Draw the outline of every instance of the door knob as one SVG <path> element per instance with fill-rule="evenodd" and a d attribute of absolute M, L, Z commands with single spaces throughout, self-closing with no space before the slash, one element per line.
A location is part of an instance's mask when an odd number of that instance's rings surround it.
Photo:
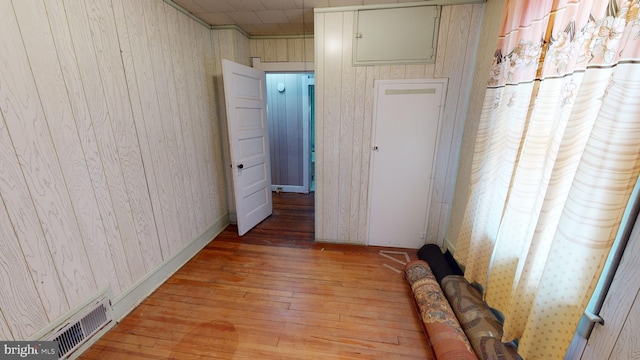
<path fill-rule="evenodd" d="M 240 169 L 243 169 L 244 165 L 243 164 L 239 164 L 237 167 Z"/>

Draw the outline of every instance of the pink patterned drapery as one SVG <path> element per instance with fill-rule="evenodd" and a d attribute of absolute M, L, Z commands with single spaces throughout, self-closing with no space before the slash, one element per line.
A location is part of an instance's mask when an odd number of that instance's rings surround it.
<path fill-rule="evenodd" d="M 627 202 L 640 171 L 640 1 L 608 0 L 541 1 L 507 0 L 501 31 L 486 93 L 476 141 L 468 201 L 462 227 L 456 243 L 456 257 L 466 268 L 465 276 L 486 286 L 486 302 L 506 313 L 505 340 L 520 338 L 519 352 L 527 359 L 559 359 L 563 357 L 575 331 L 576 325 L 592 293 L 620 223 Z"/>

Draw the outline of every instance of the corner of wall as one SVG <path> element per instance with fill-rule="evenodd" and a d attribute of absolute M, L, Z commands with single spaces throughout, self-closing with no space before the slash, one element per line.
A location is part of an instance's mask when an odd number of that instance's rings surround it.
<path fill-rule="evenodd" d="M 451 240 L 447 237 L 445 237 L 443 243 L 443 249 L 445 250 L 449 250 L 449 251 L 453 256 L 455 253 L 455 243 L 452 243 Z"/>
<path fill-rule="evenodd" d="M 485 90 L 493 57 L 494 50 L 502 18 L 502 14 L 506 0 L 495 0 L 484 3 L 481 31 L 479 36 L 471 92 L 464 129 L 453 199 L 448 226 L 445 239 L 456 239 L 460 229 L 466 206 L 475 142 L 478 127 L 484 99 Z"/>
<path fill-rule="evenodd" d="M 193 257 L 219 234 L 220 234 L 229 223 L 227 214 L 225 214 L 213 224 L 205 231 L 188 243 L 179 251 L 174 255 L 161 263 L 154 269 L 119 295 L 113 302 L 113 318 L 119 321 L 130 312 L 156 289 Z"/>

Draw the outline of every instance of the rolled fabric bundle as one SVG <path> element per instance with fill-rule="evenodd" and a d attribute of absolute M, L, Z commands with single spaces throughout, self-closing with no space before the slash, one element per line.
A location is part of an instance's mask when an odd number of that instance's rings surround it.
<path fill-rule="evenodd" d="M 495 317 L 493 313 L 488 306 L 484 303 L 480 294 L 476 288 L 469 284 L 463 276 L 452 275 L 445 277 L 442 281 L 442 288 L 457 318 L 469 340 L 475 352 L 480 359 L 500 359 L 523 360 L 517 353 L 517 349 L 513 343 L 502 343 L 503 328 L 501 324 Z"/>
<path fill-rule="evenodd" d="M 405 277 L 412 290 L 415 302 L 422 321 L 423 326 L 434 355 L 435 359 L 457 359 L 464 360 L 477 358 L 462 328 L 448 302 L 441 288 L 427 263 L 421 259 L 406 264 L 405 269 Z"/>

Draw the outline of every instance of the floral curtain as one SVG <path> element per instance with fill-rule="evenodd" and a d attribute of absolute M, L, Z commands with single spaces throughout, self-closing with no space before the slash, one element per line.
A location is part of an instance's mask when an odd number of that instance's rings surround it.
<path fill-rule="evenodd" d="M 527 359 L 562 359 L 574 334 L 577 323 L 593 291 L 614 238 L 631 192 L 640 172 L 640 5 L 638 0 L 507 0 L 477 136 L 467 205 L 463 222 L 456 244 L 456 257 L 465 267 L 465 277 L 485 286 L 486 302 L 506 314 L 504 340 L 519 339 L 519 352 Z"/>

